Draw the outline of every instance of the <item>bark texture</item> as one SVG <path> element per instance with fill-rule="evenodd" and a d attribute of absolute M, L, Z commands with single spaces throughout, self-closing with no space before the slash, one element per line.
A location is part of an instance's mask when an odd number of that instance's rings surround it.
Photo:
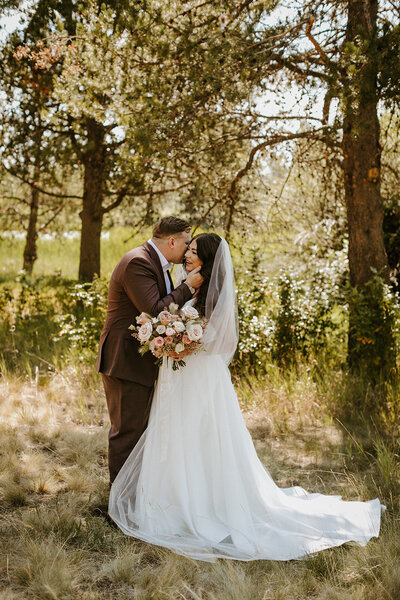
<path fill-rule="evenodd" d="M 37 240 L 38 236 L 37 229 L 38 216 L 40 197 L 40 193 L 35 187 L 31 187 L 30 211 L 23 257 L 23 269 L 29 274 L 31 274 L 33 269 L 34 263 L 37 258 Z"/>
<path fill-rule="evenodd" d="M 365 63 L 360 67 L 355 82 L 348 80 L 345 92 L 345 109 L 343 133 L 343 162 L 345 185 L 345 193 L 349 233 L 349 263 L 351 284 L 358 287 L 370 280 L 373 275 L 372 268 L 380 272 L 385 279 L 389 277 L 388 265 L 383 236 L 383 206 L 380 190 L 381 155 L 379 122 L 377 112 L 377 69 L 373 57 L 369 57 L 367 50 Z M 348 20 L 346 34 L 346 42 L 355 42 L 362 31 L 366 38 L 373 38 L 377 11 L 377 2 L 369 0 L 348 0 Z M 373 51 L 373 43 L 370 44 L 371 55 Z"/>
<path fill-rule="evenodd" d="M 103 126 L 92 119 L 88 119 L 86 126 L 87 136 L 87 145 L 82 157 L 84 168 L 84 182 L 83 203 L 80 215 L 82 225 L 81 230 L 79 277 L 80 281 L 92 281 L 95 275 L 100 275 L 100 247 L 103 216 L 103 202 L 106 159 L 105 130 Z"/>
<path fill-rule="evenodd" d="M 348 362 L 353 371 L 362 371 L 367 381 L 379 382 L 395 370 L 395 355 L 393 343 L 393 326 L 390 302 L 385 295 L 383 282 L 389 282 L 389 270 L 383 235 L 383 205 L 380 189 L 381 156 L 380 131 L 377 109 L 377 74 L 376 21 L 378 4 L 376 0 L 348 0 L 348 19 L 345 42 L 349 49 L 357 47 L 361 52 L 359 56 L 355 53 L 356 71 L 350 70 L 351 63 L 346 66 L 344 97 L 343 150 L 343 163 L 349 238 L 349 258 L 350 282 L 354 290 L 349 302 Z M 373 280 L 377 273 L 381 276 L 381 280 Z"/>

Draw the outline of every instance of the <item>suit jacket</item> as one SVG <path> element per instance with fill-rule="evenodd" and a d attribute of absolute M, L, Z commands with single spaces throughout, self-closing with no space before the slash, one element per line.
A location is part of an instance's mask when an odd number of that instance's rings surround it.
<path fill-rule="evenodd" d="M 191 293 L 187 285 L 183 283 L 167 295 L 164 275 L 159 258 L 154 248 L 148 242 L 130 251 L 124 255 L 112 274 L 109 286 L 108 299 L 108 309 L 105 323 L 100 339 L 100 345 L 96 367 L 98 371 L 107 375 L 139 383 L 148 386 L 152 386 L 158 374 L 158 368 L 155 364 L 156 358 L 149 352 L 142 356 L 138 353 L 139 342 L 131 336 L 131 332 L 128 328 L 132 324 L 136 325 L 136 318 L 142 311 L 156 317 L 163 309 L 173 302 L 181 306 L 192 297 Z"/>

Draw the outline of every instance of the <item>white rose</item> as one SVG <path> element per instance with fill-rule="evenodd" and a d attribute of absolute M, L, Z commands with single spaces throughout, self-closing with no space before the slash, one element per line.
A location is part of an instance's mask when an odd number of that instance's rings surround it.
<path fill-rule="evenodd" d="M 169 309 L 172 314 L 178 310 L 179 309 L 179 305 L 175 303 L 171 303 L 169 306 Z"/>
<path fill-rule="evenodd" d="M 164 334 L 166 330 L 166 327 L 163 325 L 158 325 L 156 329 L 157 333 L 162 334 Z"/>
<path fill-rule="evenodd" d="M 187 334 L 190 340 L 193 341 L 197 341 L 201 339 L 203 335 L 203 329 L 201 325 L 197 324 L 192 324 L 187 330 Z"/>
<path fill-rule="evenodd" d="M 152 334 L 153 329 L 152 327 L 152 323 L 150 322 L 146 322 L 139 328 L 138 333 L 138 338 L 141 343 L 148 341 Z"/>
<path fill-rule="evenodd" d="M 188 319 L 195 319 L 199 317 L 199 313 L 198 312 L 194 307 L 190 306 L 184 306 L 181 310 L 182 314 Z"/>
<path fill-rule="evenodd" d="M 178 343 L 175 348 L 175 352 L 178 353 L 180 353 L 184 351 L 185 349 L 185 347 L 183 343 Z"/>
<path fill-rule="evenodd" d="M 177 321 L 173 323 L 173 327 L 177 333 L 181 333 L 181 332 L 185 331 L 185 326 L 182 322 L 178 321 Z"/>

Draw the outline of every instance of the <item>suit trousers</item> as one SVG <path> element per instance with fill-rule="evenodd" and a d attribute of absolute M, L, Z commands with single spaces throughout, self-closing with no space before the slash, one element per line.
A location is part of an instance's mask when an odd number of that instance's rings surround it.
<path fill-rule="evenodd" d="M 109 450 L 108 454 L 109 462 L 110 482 L 112 483 L 132 450 L 139 440 L 147 426 L 153 394 L 154 386 L 148 387 L 135 382 L 106 375 L 102 373 L 102 377 L 111 424 L 109 435 Z"/>

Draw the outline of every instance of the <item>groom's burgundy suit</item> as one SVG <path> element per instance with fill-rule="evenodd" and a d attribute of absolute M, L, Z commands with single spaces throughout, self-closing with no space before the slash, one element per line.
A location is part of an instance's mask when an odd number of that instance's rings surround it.
<path fill-rule="evenodd" d="M 100 339 L 100 345 L 96 368 L 101 372 L 106 395 L 111 424 L 109 436 L 109 459 L 110 481 L 114 480 L 120 469 L 147 426 L 154 385 L 158 372 L 154 357 L 150 352 L 142 356 L 138 353 L 139 342 L 131 336 L 130 325 L 136 323 L 136 317 L 143 311 L 155 316 L 172 302 L 181 306 L 193 296 L 184 282 L 168 295 L 163 270 L 156 251 L 148 242 L 128 252 L 117 265 L 111 277 L 108 295 L 108 307 L 106 320 Z"/>

